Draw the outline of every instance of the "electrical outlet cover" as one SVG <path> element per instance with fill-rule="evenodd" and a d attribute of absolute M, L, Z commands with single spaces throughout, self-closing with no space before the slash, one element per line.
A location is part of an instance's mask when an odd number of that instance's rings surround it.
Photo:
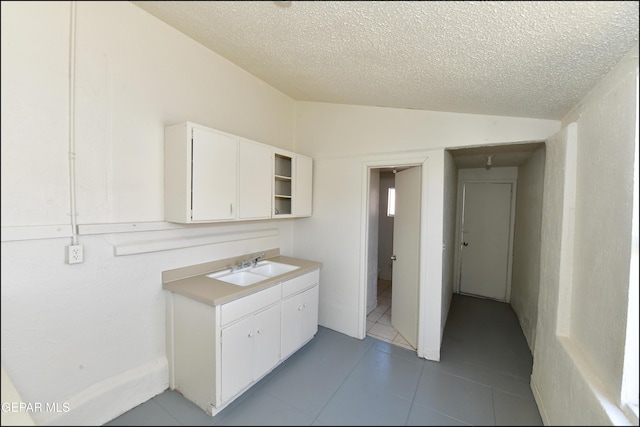
<path fill-rule="evenodd" d="M 69 245 L 68 248 L 67 258 L 68 264 L 73 264 L 82 263 L 83 261 L 83 246 L 81 245 Z"/>

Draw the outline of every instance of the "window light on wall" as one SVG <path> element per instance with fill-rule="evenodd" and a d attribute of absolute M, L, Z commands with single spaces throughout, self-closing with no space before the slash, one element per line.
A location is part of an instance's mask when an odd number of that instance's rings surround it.
<path fill-rule="evenodd" d="M 387 216 L 392 217 L 395 215 L 395 188 L 389 188 L 388 191 L 387 213 Z"/>

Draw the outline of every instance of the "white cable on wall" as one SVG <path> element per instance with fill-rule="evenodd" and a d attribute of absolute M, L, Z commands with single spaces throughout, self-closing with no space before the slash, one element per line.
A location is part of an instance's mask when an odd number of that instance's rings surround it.
<path fill-rule="evenodd" d="M 70 17 L 70 35 L 69 58 L 69 154 L 69 162 L 70 208 L 72 235 L 72 245 L 76 245 L 78 240 L 76 210 L 75 177 L 75 65 L 76 21 L 76 2 L 71 0 Z"/>

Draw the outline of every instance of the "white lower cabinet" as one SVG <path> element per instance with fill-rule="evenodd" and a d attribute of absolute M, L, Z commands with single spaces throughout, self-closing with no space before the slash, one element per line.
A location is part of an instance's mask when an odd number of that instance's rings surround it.
<path fill-rule="evenodd" d="M 258 313 L 253 315 L 221 329 L 221 400 L 225 401 L 232 397 L 251 383 L 259 379 L 280 361 L 281 314 L 280 304 L 276 304 Z"/>
<path fill-rule="evenodd" d="M 282 358 L 287 357 L 313 337 L 317 331 L 318 327 L 318 287 L 317 282 L 314 286 L 300 293 L 288 298 L 282 302 Z"/>
<path fill-rule="evenodd" d="M 224 304 L 211 306 L 174 292 L 169 293 L 167 338 L 170 373 L 170 388 L 178 391 L 209 414 L 214 416 L 243 392 L 269 372 L 313 337 L 318 330 L 318 296 L 319 268 L 302 275 Z"/>

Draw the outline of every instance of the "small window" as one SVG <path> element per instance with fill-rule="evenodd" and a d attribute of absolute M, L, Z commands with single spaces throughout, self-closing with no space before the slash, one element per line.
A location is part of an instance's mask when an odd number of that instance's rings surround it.
<path fill-rule="evenodd" d="M 387 216 L 392 217 L 395 215 L 395 188 L 389 188 L 388 191 L 387 215 Z"/>

